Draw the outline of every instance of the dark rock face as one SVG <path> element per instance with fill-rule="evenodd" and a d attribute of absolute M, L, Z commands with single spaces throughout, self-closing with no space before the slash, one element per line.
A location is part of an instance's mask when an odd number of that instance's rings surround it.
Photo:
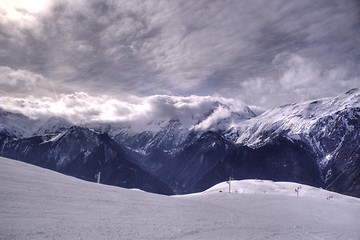
<path fill-rule="evenodd" d="M 114 185 L 129 188 L 138 188 L 146 191 L 164 194 L 173 194 L 173 191 L 164 183 L 137 165 L 126 149 L 122 147 L 111 139 L 107 134 L 99 134 L 86 128 L 76 127 L 72 127 L 58 137 L 50 136 L 52 135 L 37 136 L 21 139 L 12 139 L 3 134 L 1 135 L 0 139 L 7 139 L 1 142 L 1 155 L 7 157 L 23 161 L 60 172 L 86 180 L 93 181 L 95 175 L 99 170 L 101 173 L 101 182 L 105 184 Z"/>
<path fill-rule="evenodd" d="M 290 181 L 297 182 L 314 186 L 323 187 L 323 182 L 318 167 L 315 160 L 315 155 L 305 146 L 300 143 L 292 141 L 283 137 L 278 137 L 271 142 L 264 146 L 254 149 L 244 146 L 239 146 L 230 154 L 211 168 L 201 180 L 197 182 L 193 191 L 200 189 L 205 189 L 219 182 L 226 181 L 230 176 L 236 179 L 259 179 L 279 181 Z"/>
<path fill-rule="evenodd" d="M 334 116 L 321 119 L 312 131 L 311 137 L 318 139 L 318 146 L 320 146 L 321 152 L 326 154 L 318 154 L 318 160 L 323 180 L 326 182 L 326 188 L 330 190 L 360 197 L 360 108 L 352 108 L 337 112 Z"/>
<path fill-rule="evenodd" d="M 154 165 L 153 174 L 157 176 L 167 183 L 179 194 L 202 191 L 220 182 L 225 181 L 231 176 L 237 179 L 247 179 L 251 178 L 275 180 L 276 181 L 292 181 L 321 187 L 325 187 L 316 161 L 316 155 L 305 145 L 301 143 L 292 141 L 284 137 L 278 137 L 268 144 L 259 148 L 253 149 L 246 146 L 236 145 L 223 138 L 220 134 L 212 132 L 207 132 L 183 146 L 180 150 L 166 153 L 160 151 L 150 156 L 149 160 Z"/>
<path fill-rule="evenodd" d="M 198 137 L 195 135 L 189 138 L 183 145 L 183 146 L 173 151 L 163 152 L 165 151 L 158 151 L 150 153 L 148 160 L 153 166 L 153 173 L 164 181 L 166 181 L 174 189 L 176 193 L 185 193 L 192 192 L 196 183 L 211 169 L 220 161 L 225 159 L 231 152 L 235 150 L 235 146 L 223 138 L 218 133 L 212 132 L 206 132 Z"/>

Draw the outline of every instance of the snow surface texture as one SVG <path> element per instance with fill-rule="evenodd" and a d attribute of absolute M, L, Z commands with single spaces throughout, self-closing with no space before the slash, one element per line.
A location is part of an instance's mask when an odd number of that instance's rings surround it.
<path fill-rule="evenodd" d="M 360 239 L 360 232 L 358 216 L 360 215 L 360 200 L 303 185 L 299 190 L 299 198 L 294 190 L 301 185 L 292 183 L 279 183 L 255 180 L 232 181 L 233 192 L 229 194 L 227 183 L 221 183 L 202 193 L 172 197 L 164 196 L 87 182 L 24 163 L 0 157 L 0 239 L 183 239 L 341 239 Z"/>

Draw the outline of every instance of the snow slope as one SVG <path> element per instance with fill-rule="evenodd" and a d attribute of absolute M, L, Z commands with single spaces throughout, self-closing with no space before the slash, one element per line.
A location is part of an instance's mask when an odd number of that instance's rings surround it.
<path fill-rule="evenodd" d="M 296 197 L 294 189 L 299 184 L 249 180 L 232 182 L 234 193 L 226 193 L 227 183 L 221 183 L 202 193 L 175 197 L 164 196 L 87 182 L 10 159 L 0 158 L 0 239 L 183 239 L 345 239 L 360 239 L 360 232 L 358 216 L 360 215 L 360 200 L 305 186 L 300 189 L 300 196 Z M 330 195 L 334 197 L 327 200 Z"/>
<path fill-rule="evenodd" d="M 258 116 L 242 122 L 228 130 L 227 137 L 233 141 L 239 143 L 252 147 L 264 145 L 274 136 L 286 132 L 287 136 L 293 139 L 298 139 L 304 136 L 308 136 L 312 130 L 319 133 L 326 132 L 326 127 L 332 127 L 331 121 L 320 129 L 315 129 L 315 128 L 321 119 L 328 118 L 335 119 L 339 112 L 346 111 L 350 109 L 356 109 L 360 108 L 360 89 L 352 89 L 347 92 L 336 97 L 326 98 L 314 101 L 310 101 L 285 105 L 277 108 L 271 109 Z M 343 125 L 346 125 L 349 131 L 353 130 L 353 126 L 348 126 L 346 121 Z M 314 147 L 317 143 L 313 143 Z"/>
<path fill-rule="evenodd" d="M 360 199 L 350 197 L 333 192 L 330 192 L 323 189 L 301 184 L 297 183 L 287 182 L 275 182 L 268 180 L 251 179 L 247 180 L 235 180 L 231 181 L 231 193 L 245 194 L 266 195 L 291 196 L 297 196 L 301 197 L 322 199 L 342 201 L 350 202 L 354 202 L 360 203 Z M 201 193 L 191 194 L 193 195 L 206 194 L 210 194 L 222 192 L 229 193 L 229 183 L 223 182 L 216 185 Z M 295 189 L 298 189 L 298 195 L 295 190 Z"/>

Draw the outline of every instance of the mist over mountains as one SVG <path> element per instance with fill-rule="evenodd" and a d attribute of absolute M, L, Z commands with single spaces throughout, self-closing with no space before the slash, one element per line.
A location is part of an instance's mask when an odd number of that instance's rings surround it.
<path fill-rule="evenodd" d="M 130 188 L 138 188 L 151 192 L 166 194 L 179 194 L 202 191 L 231 177 L 238 179 L 252 178 L 298 182 L 360 197 L 360 89 L 353 89 L 339 96 L 299 103 L 285 105 L 262 113 L 243 104 L 222 98 L 198 97 L 176 97 L 160 95 L 149 98 L 146 103 L 124 106 L 122 112 L 116 114 L 117 118 L 110 122 L 103 121 L 105 111 L 93 111 L 91 116 L 99 116 L 81 124 L 74 124 L 65 118 L 51 117 L 30 118 L 18 113 L 2 110 L 0 114 L 0 155 L 30 163 L 94 182 L 94 175 L 100 170 L 103 183 Z M 74 116 L 81 111 L 75 106 L 74 111 L 67 116 Z M 112 107 L 105 103 L 99 106 Z"/>

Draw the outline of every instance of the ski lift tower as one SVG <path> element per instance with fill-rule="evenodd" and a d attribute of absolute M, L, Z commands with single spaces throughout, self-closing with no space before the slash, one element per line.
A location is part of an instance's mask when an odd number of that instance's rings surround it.
<path fill-rule="evenodd" d="M 95 178 L 97 179 L 97 183 L 100 183 L 101 172 L 99 170 L 99 172 L 95 174 Z"/>
<path fill-rule="evenodd" d="M 229 177 L 229 180 L 225 183 L 229 184 L 229 193 L 231 193 L 231 181 L 235 179 L 231 177 Z"/>

